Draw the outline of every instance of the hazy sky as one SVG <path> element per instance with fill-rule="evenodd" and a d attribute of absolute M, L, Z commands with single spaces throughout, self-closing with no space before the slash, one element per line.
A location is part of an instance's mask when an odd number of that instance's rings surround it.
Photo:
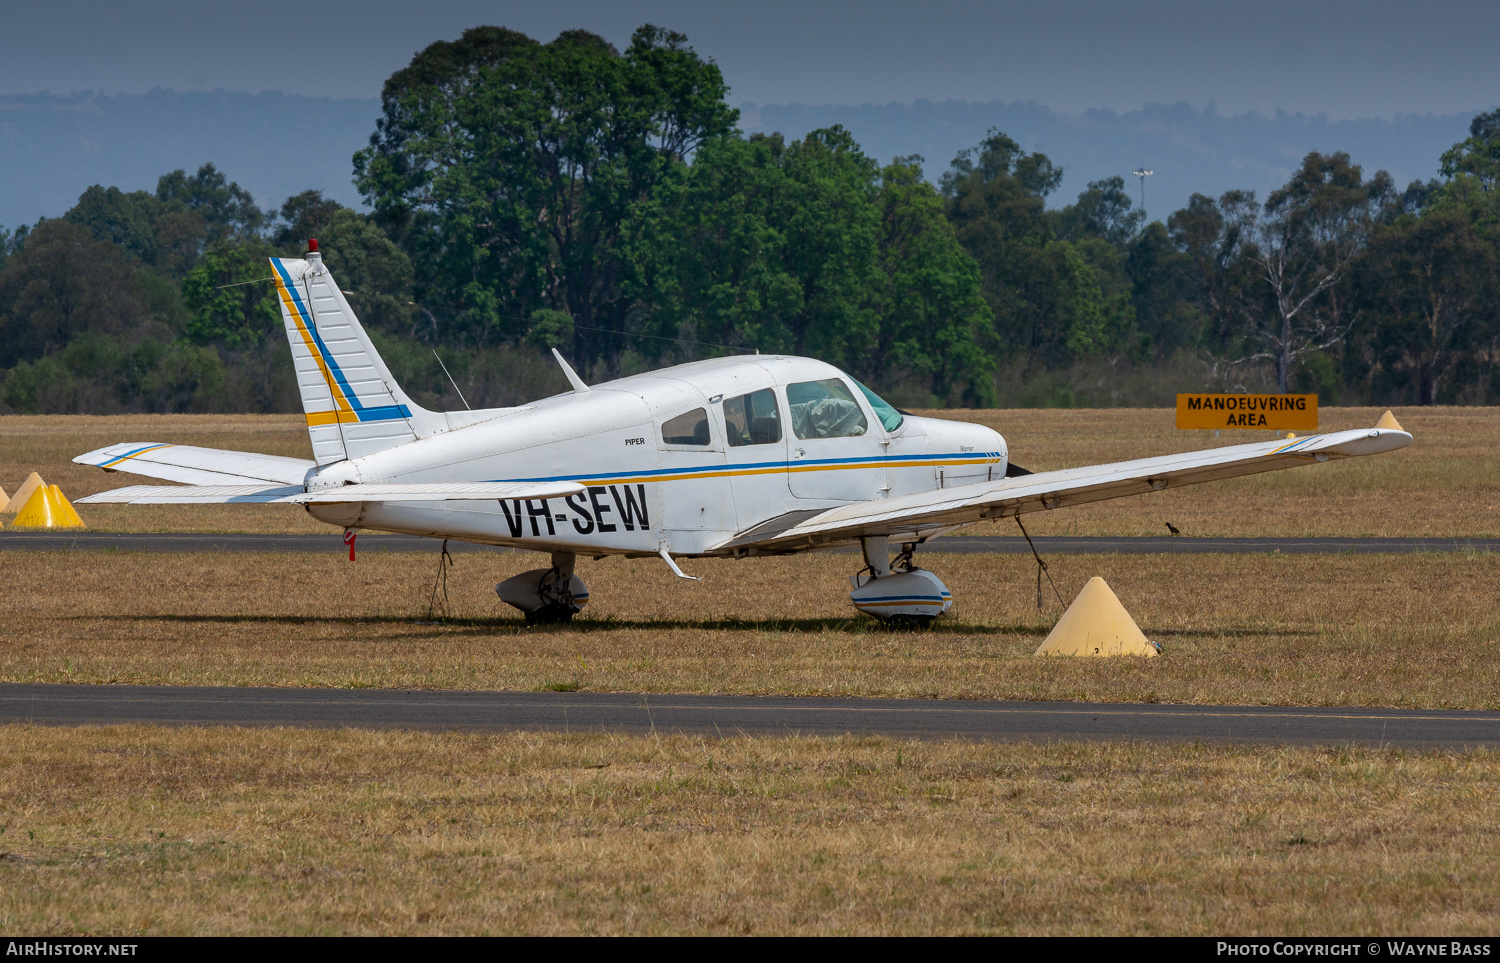
<path fill-rule="evenodd" d="M 1035 100 L 1066 113 L 1102 106 L 1125 111 L 1153 101 L 1216 102 L 1221 113 L 1285 109 L 1340 118 L 1473 110 L 1500 103 L 1500 4 L 1492 0 L 1428 0 L 1424 2 L 1284 0 L 1139 0 L 1133 3 L 1063 2 L 832 2 L 780 0 L 733 4 L 700 0 L 542 0 L 321 1 L 283 4 L 96 0 L 6 1 L 0 11 L 0 93 L 228 89 L 369 97 L 423 45 L 479 24 L 500 24 L 547 41 L 566 28 L 592 29 L 623 47 L 634 27 L 648 21 L 686 33 L 699 52 L 719 62 L 731 87 L 730 102 L 852 104 L 931 99 Z"/>

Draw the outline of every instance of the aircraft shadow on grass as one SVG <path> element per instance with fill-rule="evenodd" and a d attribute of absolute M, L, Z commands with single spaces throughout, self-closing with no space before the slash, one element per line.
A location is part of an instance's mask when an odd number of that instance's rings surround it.
<path fill-rule="evenodd" d="M 147 616 L 67 616 L 64 620 L 125 622 L 150 621 L 184 624 L 227 625 L 247 624 L 288 625 L 376 625 L 407 626 L 425 631 L 409 633 L 414 636 L 478 635 L 499 630 L 517 630 L 548 634 L 569 632 L 587 634 L 637 630 L 685 630 L 772 633 L 809 633 L 836 632 L 849 635 L 892 635 L 907 632 L 944 637 L 976 635 L 985 636 L 1044 636 L 1052 629 L 1050 624 L 1014 623 L 977 625 L 956 620 L 941 620 L 924 628 L 904 630 L 859 616 L 840 618 L 769 619 L 576 619 L 567 624 L 529 626 L 521 618 L 436 618 L 430 621 L 419 616 L 403 615 L 351 616 L 166 614 Z M 1320 633 L 1310 629 L 1270 629 L 1263 627 L 1153 630 L 1147 627 L 1148 634 L 1163 638 L 1242 638 L 1271 635 L 1312 638 Z"/>

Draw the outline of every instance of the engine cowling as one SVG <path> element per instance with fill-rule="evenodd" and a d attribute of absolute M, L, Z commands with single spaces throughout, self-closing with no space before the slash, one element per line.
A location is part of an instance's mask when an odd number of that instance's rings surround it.
<path fill-rule="evenodd" d="M 932 572 L 916 568 L 875 578 L 866 573 L 854 577 L 855 587 L 850 594 L 851 601 L 858 610 L 882 620 L 903 619 L 918 619 L 929 620 L 950 611 L 953 603 L 952 594 L 943 582 Z"/>

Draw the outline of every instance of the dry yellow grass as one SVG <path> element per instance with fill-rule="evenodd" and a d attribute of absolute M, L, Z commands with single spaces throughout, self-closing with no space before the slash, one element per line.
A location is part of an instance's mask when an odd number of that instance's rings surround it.
<path fill-rule="evenodd" d="M 1050 564 L 1068 601 L 1092 575 L 1103 575 L 1149 636 L 1165 645 L 1163 659 L 1036 659 L 1031 656 L 1060 611 L 1049 595 L 1046 615 L 1035 612 L 1034 564 L 1027 556 L 925 555 L 956 594 L 956 611 L 927 632 L 889 631 L 849 608 L 847 575 L 859 564 L 853 555 L 687 562 L 703 583 L 679 582 L 657 561 L 616 559 L 579 564 L 594 593 L 587 613 L 568 627 L 527 627 L 493 596 L 493 583 L 543 561 L 525 553 L 461 554 L 448 582 L 454 620 L 425 625 L 434 555 L 365 553 L 351 565 L 332 538 L 328 555 L 0 553 L 0 680 L 513 689 L 565 684 L 596 690 L 923 697 L 1500 708 L 1500 556 L 1487 553 L 1395 556 L 1059 556 Z"/>
<path fill-rule="evenodd" d="M 1165 535 L 1168 520 L 1189 536 L 1496 536 L 1500 527 L 1500 408 L 1413 408 L 1394 411 L 1404 428 L 1414 434 L 1414 443 L 1402 450 L 1377 456 L 1277 472 L 1025 516 L 1032 534 L 1084 535 Z M 1014 461 L 1032 470 L 1048 470 L 1269 439 L 1276 433 L 1250 430 L 1226 431 L 1216 438 L 1208 431 L 1176 430 L 1174 411 L 1154 409 L 1104 409 L 926 412 L 932 415 L 984 423 L 1005 435 Z M 1331 431 L 1374 426 L 1384 408 L 1322 408 L 1320 430 Z M 970 530 L 977 534 L 1016 534 L 1015 522 L 983 524 Z"/>
<path fill-rule="evenodd" d="M 1041 534 L 1106 535 L 1165 534 L 1168 519 L 1188 535 L 1500 536 L 1500 408 L 1398 409 L 1397 417 L 1417 438 L 1410 448 L 1381 456 L 1252 477 L 1028 516 L 1030 528 Z M 11 490 L 32 470 L 61 485 L 70 498 L 148 480 L 122 473 L 109 474 L 69 462 L 74 455 L 123 440 L 152 440 L 310 457 L 305 426 L 299 416 L 0 416 L 0 484 Z M 924 414 L 985 423 L 1005 434 L 1015 461 L 1036 471 L 1060 468 L 1271 438 L 1269 431 L 1226 431 L 1217 439 L 1209 432 L 1175 430 L 1173 411 L 1152 409 L 1055 410 L 935 411 Z M 91 529 L 112 531 L 329 532 L 297 508 L 285 506 L 91 506 L 83 513 Z M 1384 409 L 1323 409 L 1324 430 L 1372 426 Z M 1015 534 L 1014 523 L 981 525 L 973 532 Z"/>
<path fill-rule="evenodd" d="M 941 744 L 862 739 L 708 740 L 611 736 L 423 734 L 355 731 L 3 728 L 0 736 L 0 929 L 31 934 L 919 934 L 1492 934 L 1500 908 L 1499 761 L 1493 753 L 1429 754 L 1359 749 L 1256 749 L 1197 746 Z"/>

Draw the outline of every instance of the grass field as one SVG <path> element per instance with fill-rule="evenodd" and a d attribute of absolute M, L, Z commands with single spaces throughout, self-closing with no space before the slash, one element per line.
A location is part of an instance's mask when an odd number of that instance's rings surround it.
<path fill-rule="evenodd" d="M 856 556 L 820 554 L 775 559 L 701 560 L 685 563 L 703 582 L 682 582 L 656 560 L 581 560 L 579 571 L 593 590 L 589 609 L 569 627 L 527 627 L 494 597 L 495 581 L 546 562 L 529 553 L 463 554 L 449 575 L 450 618 L 436 625 L 426 617 L 437 556 L 417 553 L 364 553 L 351 565 L 334 539 L 327 554 L 0 553 L 7 591 L 0 595 L 0 680 L 508 689 L 569 686 L 596 690 L 1203 703 L 1500 708 L 1500 554 L 1058 556 L 1049 563 L 1068 602 L 1090 576 L 1103 575 L 1166 657 L 1155 659 L 1036 659 L 1031 656 L 1061 610 L 1049 591 L 1043 615 L 1035 609 L 1035 566 L 1027 556 L 925 554 L 956 595 L 956 611 L 925 632 L 890 631 L 849 608 L 847 575 L 859 567 Z"/>
<path fill-rule="evenodd" d="M 478 735 L 276 730 L 6 727 L 0 734 L 0 927 L 9 932 L 64 934 L 439 934 L 480 933 L 931 934 L 1478 935 L 1492 934 L 1500 904 L 1500 759 L 1493 754 L 1127 745 L 986 745 L 853 739 L 700 740 L 681 737 Z"/>
<path fill-rule="evenodd" d="M 1376 457 L 1286 471 L 1028 516 L 1033 533 L 1087 535 L 1165 534 L 1168 520 L 1188 535 L 1500 536 L 1500 408 L 1399 409 L 1395 414 L 1417 439 L 1408 449 Z M 183 416 L 0 416 L 0 485 L 13 492 L 28 472 L 36 469 L 74 498 L 147 479 L 71 464 L 73 455 L 125 440 L 156 441 L 311 457 L 301 416 Z M 1032 470 L 1047 470 L 1271 438 L 1263 431 L 1210 432 L 1175 430 L 1173 411 L 1156 409 L 933 411 L 936 416 L 976 421 L 998 429 L 1008 440 L 1013 460 Z M 116 531 L 326 532 L 331 530 L 291 506 L 85 506 L 84 519 L 94 529 Z M 1322 428 L 1332 430 L 1373 425 L 1383 409 L 1323 409 Z M 975 533 L 1016 533 L 1012 523 L 977 525 Z"/>
<path fill-rule="evenodd" d="M 875 739 L 759 739 L 116 727 L 64 729 L 0 726 L 0 929 L 38 934 L 777 933 L 1491 934 L 1499 908 L 1500 757 L 1492 753 L 1413 753 L 1354 748 L 909 743 Z M 956 613 L 925 632 L 887 631 L 848 608 L 849 555 L 685 563 L 704 582 L 684 583 L 650 560 L 581 561 L 593 594 L 586 616 L 565 627 L 527 628 L 494 598 L 493 583 L 544 562 L 530 553 L 460 554 L 443 618 L 428 618 L 436 554 L 363 552 L 349 564 L 334 531 L 287 507 L 84 507 L 90 527 L 114 531 L 326 531 L 328 554 L 0 553 L 0 680 L 687 692 L 1500 709 L 1500 555 L 1059 556 L 1049 560 L 1065 599 L 1102 574 L 1165 656 L 1154 660 L 1032 659 L 1060 607 L 1036 612 L 1034 562 L 1018 556 L 923 554 L 956 594 Z M 1190 535 L 1494 535 L 1500 532 L 1500 415 L 1480 408 L 1396 412 L 1418 441 L 1389 455 L 1030 516 L 1031 531 L 1046 534 L 1160 534 L 1167 519 Z M 35 469 L 74 497 L 141 480 L 69 464 L 72 455 L 121 440 L 152 440 L 306 456 L 306 430 L 297 417 L 0 418 L 0 482 L 10 490 Z M 947 412 L 998 427 L 1019 464 L 1042 470 L 1256 439 L 1174 431 L 1170 411 Z M 1324 410 L 1325 429 L 1373 425 L 1379 410 Z"/>

